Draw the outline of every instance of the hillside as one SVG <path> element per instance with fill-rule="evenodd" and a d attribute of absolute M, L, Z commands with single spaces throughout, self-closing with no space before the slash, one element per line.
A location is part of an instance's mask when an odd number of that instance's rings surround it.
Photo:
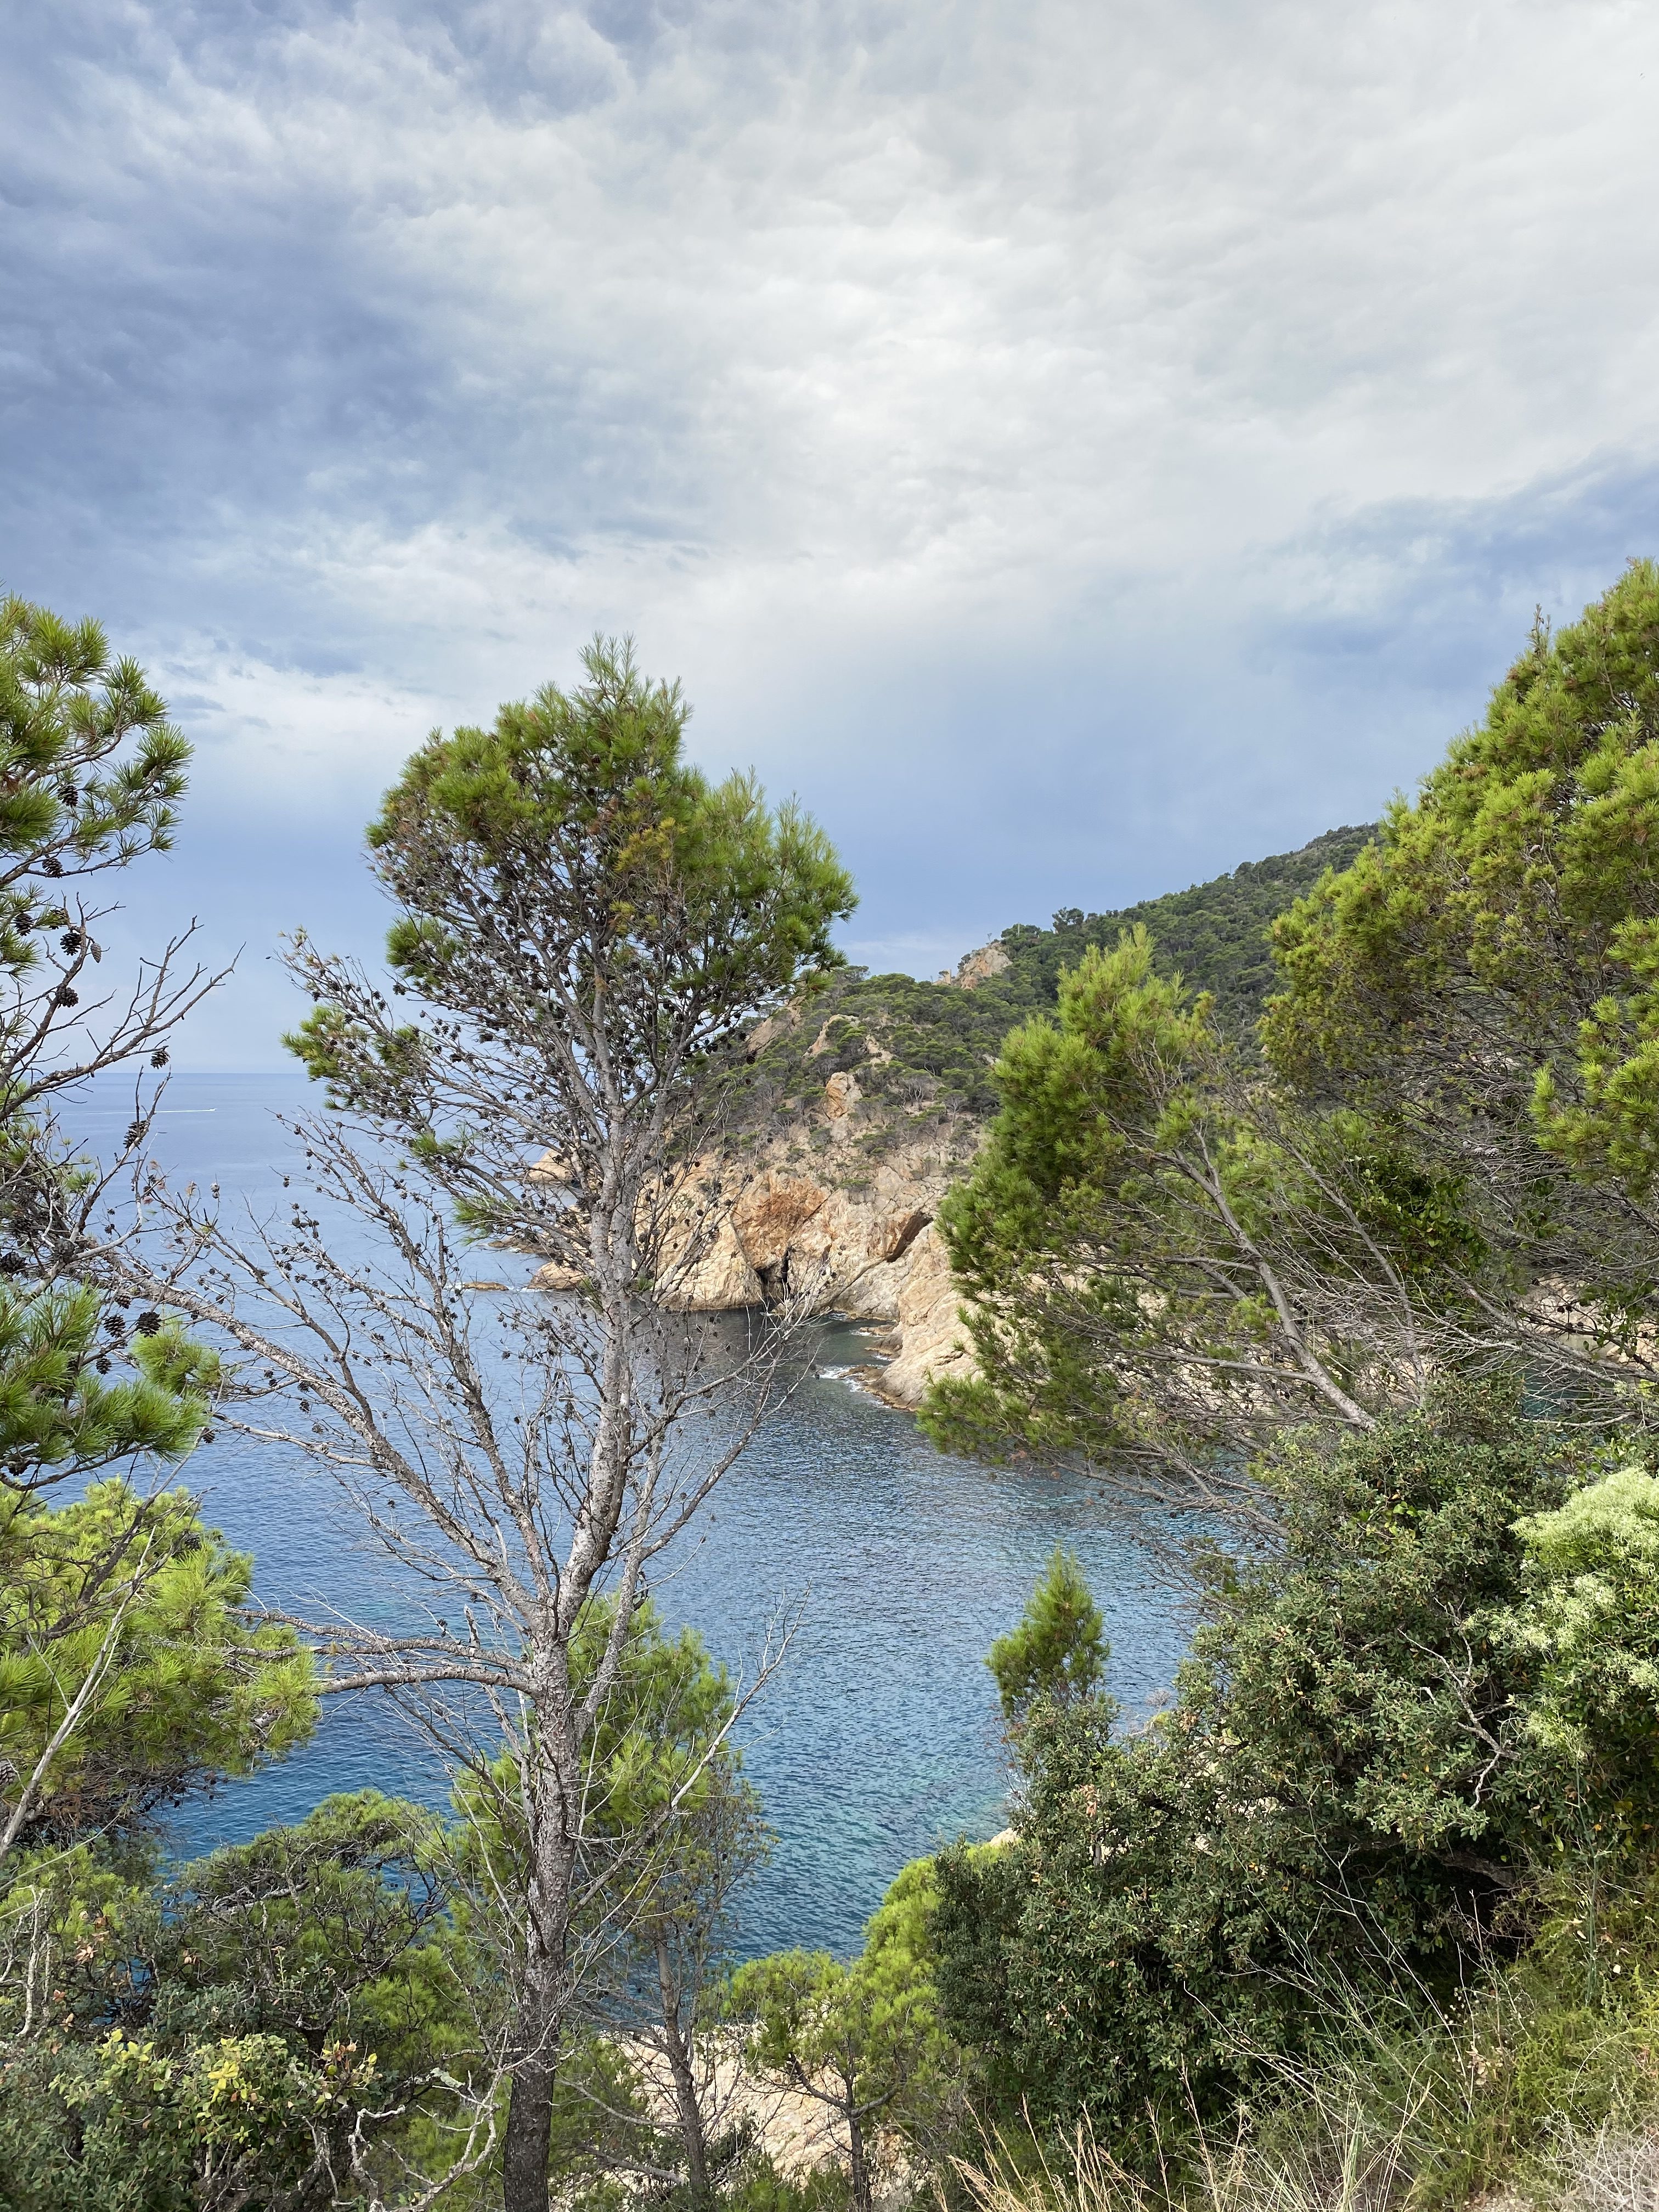
<path fill-rule="evenodd" d="M 1057 912 L 1048 930 L 1021 924 L 1005 930 L 999 941 L 1012 965 L 983 988 L 1001 988 L 1006 1003 L 1021 1014 L 1054 1002 L 1060 971 L 1073 964 L 1088 945 L 1111 945 L 1123 929 L 1144 922 L 1154 939 L 1158 967 L 1214 994 L 1219 1019 L 1237 1033 L 1246 1030 L 1258 1018 L 1273 988 L 1273 969 L 1267 934 L 1270 922 L 1317 883 L 1327 868 L 1345 869 L 1376 834 L 1375 825 L 1336 828 L 1295 851 L 1243 864 L 1229 874 L 1114 912 L 1086 915 L 1075 908 Z"/>
<path fill-rule="evenodd" d="M 1345 867 L 1375 831 L 1367 826 L 1334 830 L 1294 852 L 1248 863 L 1209 882 L 1109 913 L 1061 909 L 1048 929 L 1018 923 L 962 963 L 954 975 L 933 982 L 852 969 L 751 1034 L 732 1121 L 740 1150 L 775 1152 L 798 1162 L 831 1153 L 833 1123 L 851 1121 L 835 1149 L 836 1181 L 842 1189 L 859 1189 L 873 1163 L 896 1143 L 929 1147 L 946 1170 L 970 1153 L 997 1100 L 989 1070 L 1011 1026 L 1055 1002 L 1059 975 L 1090 945 L 1111 945 L 1123 928 L 1144 922 L 1154 938 L 1158 965 L 1215 994 L 1220 1019 L 1237 1032 L 1247 1032 L 1273 987 L 1267 926 L 1329 867 Z"/>
<path fill-rule="evenodd" d="M 664 1302 L 686 1310 L 727 1312 L 804 1296 L 811 1310 L 881 1324 L 889 1332 L 869 1384 L 896 1405 L 916 1405 L 931 1379 L 961 1366 L 959 1297 L 933 1219 L 944 1194 L 977 1152 L 998 1102 L 991 1071 L 1010 1027 L 1055 1002 L 1059 975 L 1091 945 L 1110 945 L 1122 928 L 1143 921 L 1154 935 L 1158 964 L 1214 993 L 1222 1020 L 1245 1035 L 1272 987 L 1267 926 L 1328 867 L 1345 866 L 1374 832 L 1366 827 L 1336 830 L 1295 852 L 1249 863 L 1210 882 L 1105 915 L 1062 909 L 1048 929 L 1015 924 L 934 982 L 848 968 L 750 1030 L 732 1078 L 722 1133 L 699 1160 L 685 1194 L 684 1229 L 659 1285 Z M 549 1290 L 570 1287 L 574 1279 L 550 1267 L 538 1279 Z"/>
<path fill-rule="evenodd" d="M 1345 866 L 1374 832 L 1365 827 L 1336 830 L 1295 852 L 1249 863 L 1210 882 L 1108 914 L 1060 910 L 1048 929 L 1016 924 L 936 981 L 844 969 L 750 1032 L 732 1080 L 722 1137 L 704 1153 L 687 1192 L 684 1235 L 660 1283 L 664 1301 L 686 1310 L 730 1311 L 804 1297 L 812 1310 L 880 1324 L 888 1333 L 864 1379 L 891 1403 L 913 1407 L 935 1377 L 963 1369 L 958 1294 L 934 1220 L 941 1200 L 976 1153 L 998 1103 L 991 1071 L 1010 1027 L 1055 1003 L 1059 975 L 1091 945 L 1111 945 L 1123 928 L 1143 921 L 1153 934 L 1158 965 L 1214 994 L 1222 1021 L 1244 1036 L 1273 986 L 1267 925 L 1329 867 Z M 550 1269 L 541 1279 L 550 1289 L 565 1286 Z"/>

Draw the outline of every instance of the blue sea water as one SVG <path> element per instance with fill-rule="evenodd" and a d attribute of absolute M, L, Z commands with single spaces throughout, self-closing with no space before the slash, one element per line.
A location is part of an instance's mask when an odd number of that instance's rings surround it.
<path fill-rule="evenodd" d="M 761 1793 L 777 1843 L 744 1911 L 743 1948 L 752 1953 L 800 1943 L 850 1954 L 886 1887 L 905 1862 L 958 1835 L 983 1838 L 1002 1825 L 1005 1788 L 986 1648 L 1015 1619 L 1056 1542 L 1077 1552 L 1105 1617 L 1112 1649 L 1109 1685 L 1130 1716 L 1150 1708 L 1169 1684 L 1189 1632 L 1182 1601 L 1084 1480 L 989 1470 L 939 1455 L 909 1419 L 860 1392 L 842 1371 L 868 1355 L 860 1331 L 833 1324 L 815 1346 L 815 1373 L 726 1478 L 655 1595 L 669 1623 L 690 1622 L 734 1673 L 747 1670 L 781 1603 L 799 1604 L 801 1624 L 787 1662 L 744 1718 L 744 1768 Z M 210 1522 L 256 1558 L 256 1593 L 275 1607 L 383 1607 L 386 1576 L 320 1473 L 226 1435 L 198 1450 L 187 1470 Z M 313 1742 L 285 1762 L 179 1809 L 172 1843 L 187 1854 L 301 1816 L 331 1791 L 370 1785 L 443 1803 L 447 1779 L 428 1747 L 379 1699 L 331 1702 Z M 276 1114 L 309 1111 L 317 1095 L 297 1076 L 176 1076 L 164 1098 L 156 1146 L 169 1171 L 264 1210 L 283 1203 L 283 1176 L 303 1171 Z M 118 1097 L 94 1092 L 72 1116 L 89 1150 L 110 1144 L 127 1115 Z M 504 1278 L 516 1263 L 492 1252 L 479 1273 Z"/>

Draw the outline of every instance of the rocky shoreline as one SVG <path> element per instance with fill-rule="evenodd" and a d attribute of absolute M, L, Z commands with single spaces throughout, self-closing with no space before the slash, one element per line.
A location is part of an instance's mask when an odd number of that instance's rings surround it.
<path fill-rule="evenodd" d="M 973 1361 L 961 1315 L 961 1297 L 935 1222 L 940 1201 L 977 1152 L 987 1121 L 964 1114 L 941 1114 L 920 1098 L 894 1127 L 891 1105 L 878 1123 L 855 1067 L 835 1066 L 806 1106 L 781 1126 L 699 1160 L 677 1205 L 682 1227 L 671 1239 L 659 1297 L 679 1312 L 725 1313 L 783 1305 L 881 1328 L 875 1361 L 854 1371 L 871 1393 L 894 1407 L 914 1412 L 934 1379 L 971 1372 Z M 969 991 L 1006 959 L 994 945 L 965 957 L 952 981 Z M 803 1010 L 793 1006 L 761 1024 L 748 1042 L 751 1060 L 786 1029 L 801 1030 Z M 532 1288 L 572 1289 L 580 1278 L 552 1264 L 537 1273 Z M 557 1180 L 558 1163 L 547 1158 L 532 1173 Z M 808 1060 L 828 1047 L 829 1024 L 805 1054 Z M 874 1036 L 866 1049 L 874 1066 L 887 1056 Z"/>
<path fill-rule="evenodd" d="M 900 1154 L 883 1160 L 865 1190 L 850 1191 L 829 1180 L 771 1164 L 743 1179 L 728 1198 L 731 1170 L 709 1167 L 693 1183 L 696 1222 L 667 1271 L 663 1302 L 678 1311 L 721 1314 L 798 1302 L 809 1312 L 880 1326 L 877 1363 L 858 1370 L 858 1379 L 889 1405 L 913 1411 L 936 1376 L 967 1372 L 972 1364 L 959 1315 L 960 1297 L 933 1217 L 949 1179 Z M 575 1286 L 568 1270 L 549 1264 L 532 1277 L 532 1288 L 562 1290 Z"/>

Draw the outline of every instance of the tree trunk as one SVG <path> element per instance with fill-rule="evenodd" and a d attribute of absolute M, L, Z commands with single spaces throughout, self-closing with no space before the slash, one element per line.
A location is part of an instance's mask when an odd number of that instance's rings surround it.
<path fill-rule="evenodd" d="M 562 1795 L 555 1778 L 544 1777 L 535 1821 L 534 1856 L 526 1916 L 526 1960 L 520 1988 L 516 2046 L 503 2147 L 503 2212 L 548 2212 L 552 2106 L 565 2007 L 564 1976 L 574 1856 L 565 1835 Z"/>
<path fill-rule="evenodd" d="M 553 2094 L 558 2054 L 559 2010 L 556 1963 L 540 1958 L 527 1965 L 520 1994 L 517 2056 L 513 2069 L 503 2149 L 503 2199 L 505 2212 L 547 2212 Z"/>
<path fill-rule="evenodd" d="M 674 1978 L 670 1949 L 665 1936 L 659 1932 L 655 1942 L 665 2047 L 672 2078 L 683 2145 L 685 2151 L 689 2193 L 693 2205 L 704 2206 L 709 2200 L 708 2163 L 702 2116 L 694 2079 L 691 2050 L 681 2027 L 679 1990 Z"/>
<path fill-rule="evenodd" d="M 872 2201 L 871 2176 L 866 2150 L 863 2130 L 851 2095 L 844 2107 L 848 2124 L 852 2212 L 872 2212 Z"/>

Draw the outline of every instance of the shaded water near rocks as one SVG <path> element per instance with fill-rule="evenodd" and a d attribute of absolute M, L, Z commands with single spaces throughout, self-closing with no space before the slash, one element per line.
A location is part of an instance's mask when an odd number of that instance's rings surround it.
<path fill-rule="evenodd" d="M 744 1760 L 777 1836 L 775 1854 L 744 1911 L 743 1948 L 751 1953 L 799 1943 L 850 1953 L 888 1883 L 907 1861 L 958 1835 L 983 1838 L 1002 1826 L 1004 1789 L 994 1689 L 982 1659 L 991 1639 L 1013 1622 L 1056 1542 L 1076 1550 L 1105 1616 L 1113 1652 L 1109 1680 L 1129 1718 L 1151 1708 L 1169 1685 L 1188 1632 L 1182 1602 L 1081 1480 L 991 1471 L 938 1454 L 912 1421 L 862 1393 L 844 1371 L 868 1358 L 868 1333 L 830 1323 L 815 1347 L 815 1373 L 724 1481 L 655 1593 L 668 1623 L 690 1622 L 736 1674 L 758 1650 L 781 1604 L 799 1601 L 802 1624 L 787 1661 L 743 1722 Z M 300 1608 L 326 1602 L 370 1613 L 388 1603 L 386 1574 L 319 1474 L 228 1437 L 200 1449 L 187 1471 L 210 1522 L 256 1557 L 256 1591 L 268 1605 Z M 179 1811 L 173 1847 L 189 1853 L 301 1817 L 331 1791 L 373 1786 L 442 1803 L 447 1780 L 428 1749 L 377 1699 L 332 1703 L 313 1741 L 281 1765 Z M 273 1115 L 313 1109 L 318 1097 L 299 1078 L 179 1076 L 170 1085 L 156 1132 L 168 1170 L 268 1208 L 283 1203 L 282 1175 L 297 1171 L 293 1145 Z M 109 1144 L 126 1116 L 121 1102 L 93 1097 L 73 1119 L 90 1147 Z M 507 1273 L 492 1253 L 481 1274 Z"/>

